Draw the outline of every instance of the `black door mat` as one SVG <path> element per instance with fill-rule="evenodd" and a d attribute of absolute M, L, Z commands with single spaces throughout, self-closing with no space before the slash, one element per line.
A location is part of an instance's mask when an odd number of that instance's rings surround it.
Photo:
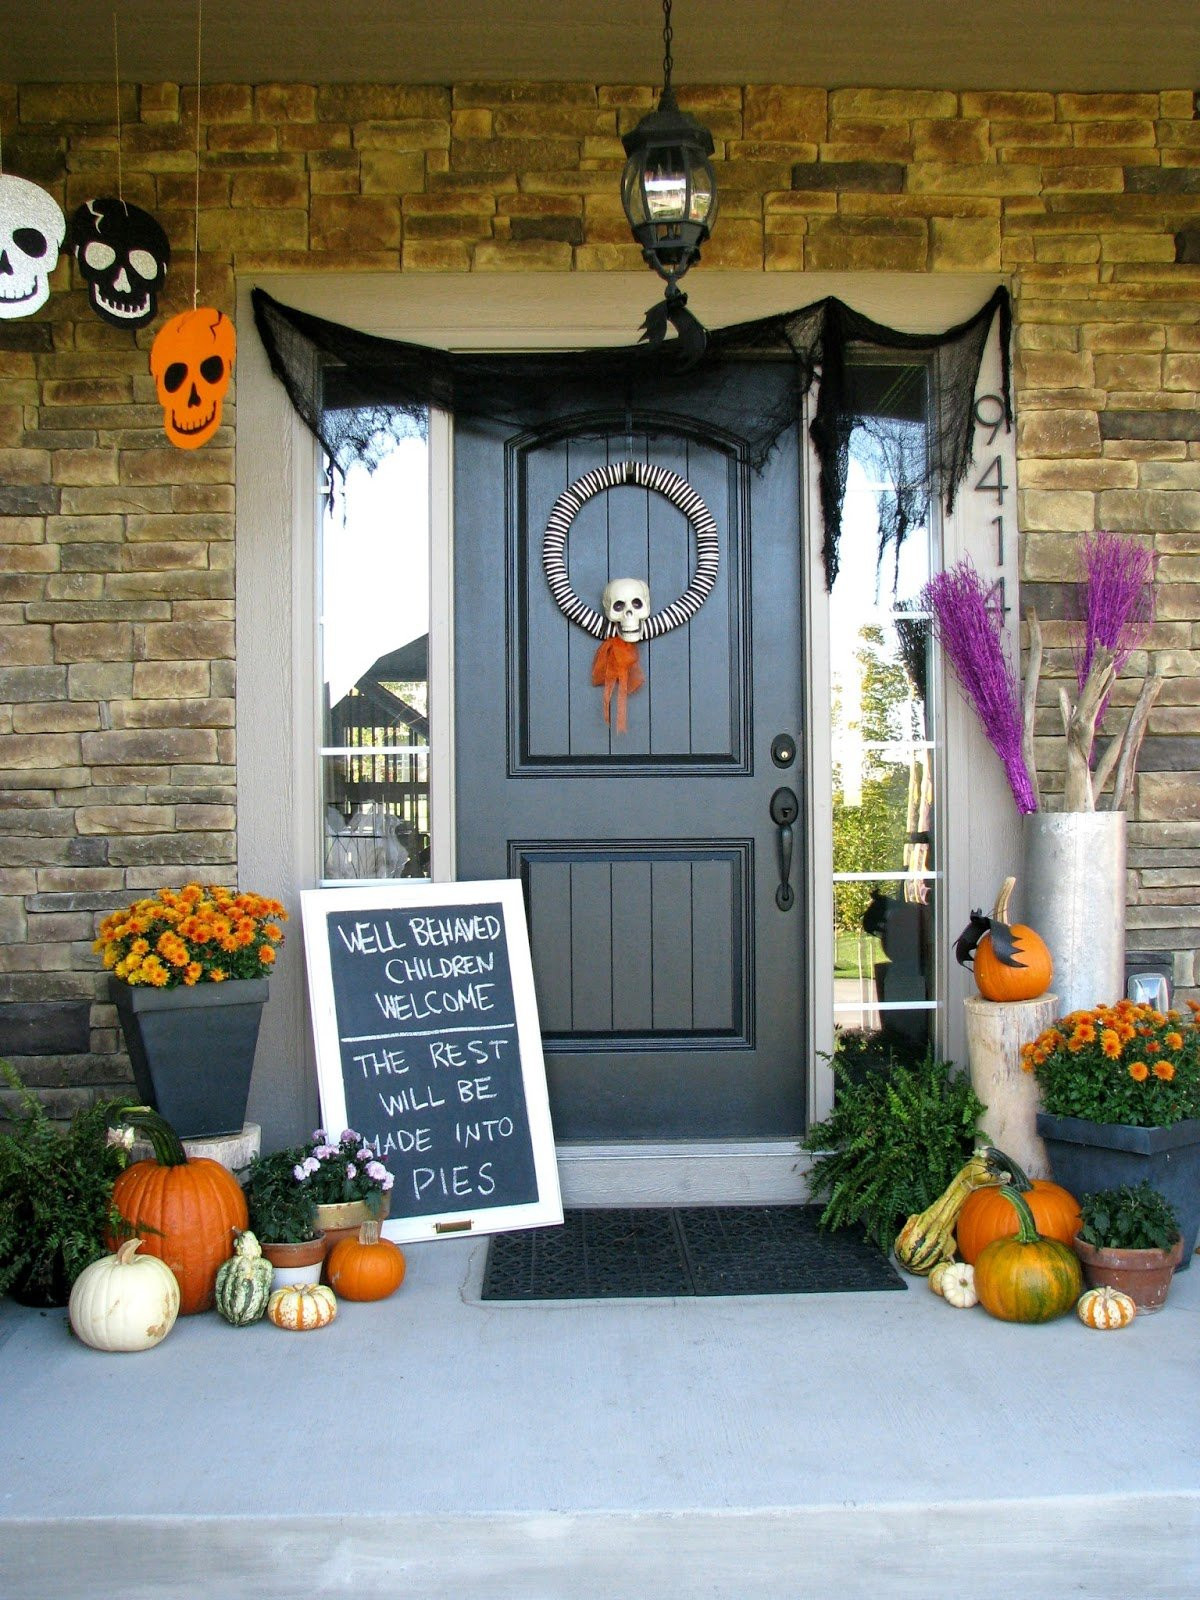
<path fill-rule="evenodd" d="M 801 1205 L 566 1209 L 563 1225 L 495 1235 L 490 1242 L 481 1295 L 484 1300 L 517 1301 L 862 1292 L 906 1289 L 906 1284 L 879 1250 L 853 1231 L 823 1232 L 818 1226 L 820 1207 Z"/>

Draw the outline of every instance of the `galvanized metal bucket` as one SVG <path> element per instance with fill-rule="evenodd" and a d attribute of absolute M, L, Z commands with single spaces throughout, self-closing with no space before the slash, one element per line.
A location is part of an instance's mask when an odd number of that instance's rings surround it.
<path fill-rule="evenodd" d="M 1115 1003 L 1125 995 L 1126 840 L 1125 812 L 1093 812 L 1035 813 L 1024 817 L 1024 881 L 1020 885 L 1022 910 L 1019 919 L 1036 930 L 1048 945 L 1054 962 L 1053 990 L 1059 996 L 1060 1014 Z"/>

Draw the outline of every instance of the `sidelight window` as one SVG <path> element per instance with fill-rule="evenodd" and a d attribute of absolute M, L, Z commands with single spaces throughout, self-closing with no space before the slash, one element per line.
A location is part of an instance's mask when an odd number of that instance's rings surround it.
<path fill-rule="evenodd" d="M 373 472 L 357 462 L 344 475 L 327 476 L 322 495 L 318 568 L 319 612 L 321 882 L 428 876 L 431 844 L 429 658 L 430 619 L 429 446 L 425 436 L 395 439 Z"/>
<path fill-rule="evenodd" d="M 860 419 L 851 437 L 848 488 L 844 508 L 839 571 L 829 601 L 833 831 L 834 1024 L 844 1042 L 865 1049 L 923 1053 L 937 1032 L 939 929 L 942 917 L 936 795 L 934 707 L 930 695 L 929 625 L 918 599 L 932 569 L 938 509 L 910 489 L 924 474 L 927 445 L 928 383 L 924 364 L 880 363 L 855 368 Z"/>

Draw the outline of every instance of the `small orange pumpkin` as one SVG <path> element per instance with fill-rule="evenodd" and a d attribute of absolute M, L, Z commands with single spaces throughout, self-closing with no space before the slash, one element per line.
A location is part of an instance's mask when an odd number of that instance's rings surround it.
<path fill-rule="evenodd" d="M 989 920 L 972 914 L 972 926 L 987 926 L 978 936 L 973 948 L 973 972 L 981 997 L 993 1001 L 1023 1001 L 1037 998 L 1048 991 L 1053 977 L 1053 963 L 1049 949 L 1036 931 L 1025 925 L 1008 923 L 1008 910 L 1016 879 L 1010 876 L 1004 881 Z M 961 953 L 961 939 L 959 961 L 966 964 Z"/>
<path fill-rule="evenodd" d="M 975 1189 L 968 1197 L 959 1214 L 956 1227 L 958 1253 L 964 1261 L 974 1264 L 983 1248 L 997 1238 L 1013 1236 L 1018 1232 L 1018 1220 L 1014 1209 L 999 1193 L 996 1187 Z M 1023 1194 L 1041 1237 L 1056 1239 L 1070 1247 L 1081 1224 L 1080 1208 L 1076 1198 L 1060 1185 L 1044 1179 L 1030 1180 L 1011 1158 L 1005 1157 L 1014 1187 Z"/>
<path fill-rule="evenodd" d="M 394 1293 L 404 1280 L 406 1269 L 405 1256 L 396 1245 L 381 1236 L 381 1223 L 377 1220 L 368 1220 L 360 1226 L 357 1237 L 343 1238 L 335 1244 L 327 1260 L 326 1273 L 332 1288 L 343 1298 L 350 1301 L 365 1302 L 384 1299 Z"/>

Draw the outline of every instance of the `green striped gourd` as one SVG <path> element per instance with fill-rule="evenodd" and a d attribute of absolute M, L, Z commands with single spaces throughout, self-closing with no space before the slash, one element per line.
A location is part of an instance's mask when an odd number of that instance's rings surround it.
<path fill-rule="evenodd" d="M 235 1327 L 247 1326 L 264 1317 L 270 1296 L 273 1274 L 272 1264 L 264 1258 L 258 1240 L 252 1231 L 247 1230 L 236 1234 L 234 1255 L 223 1263 L 217 1273 L 215 1291 L 216 1309 L 225 1320 Z"/>

